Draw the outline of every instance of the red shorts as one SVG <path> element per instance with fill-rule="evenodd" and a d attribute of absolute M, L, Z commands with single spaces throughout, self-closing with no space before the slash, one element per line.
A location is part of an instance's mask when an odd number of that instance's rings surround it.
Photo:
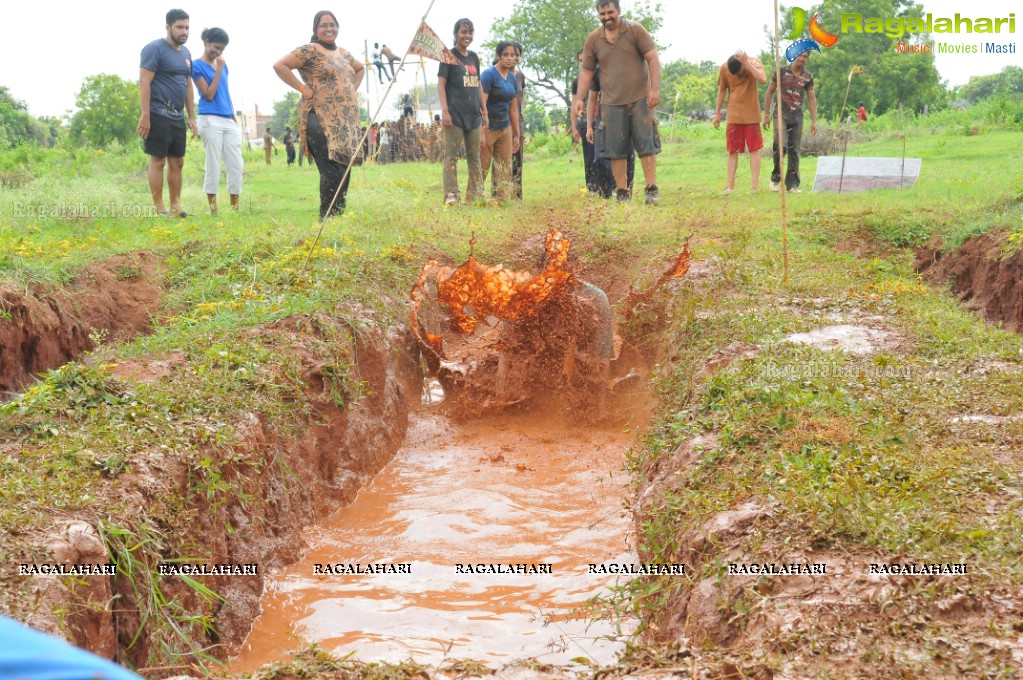
<path fill-rule="evenodd" d="M 741 153 L 745 151 L 754 152 L 763 148 L 763 139 L 759 124 L 727 124 L 726 129 L 726 140 L 728 153 L 732 154 Z"/>

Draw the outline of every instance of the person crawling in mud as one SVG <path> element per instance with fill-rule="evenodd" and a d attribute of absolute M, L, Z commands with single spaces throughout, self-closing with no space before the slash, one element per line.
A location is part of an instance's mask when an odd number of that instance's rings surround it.
<path fill-rule="evenodd" d="M 456 269 L 427 264 L 414 292 L 413 325 L 431 373 L 436 375 L 444 388 L 447 400 L 459 414 L 474 415 L 518 405 L 556 410 L 591 419 L 600 419 L 606 414 L 611 371 L 616 345 L 613 317 L 607 295 L 599 287 L 581 278 L 582 265 L 569 251 L 569 242 L 555 232 L 549 233 L 538 273 L 511 271 L 500 265 L 486 267 L 472 257 Z M 437 281 L 437 300 L 444 308 L 420 310 L 420 303 L 429 298 L 424 286 L 429 279 Z M 426 329 L 427 325 L 440 329 L 445 320 L 450 328 L 435 335 Z"/>
<path fill-rule="evenodd" d="M 517 367 L 519 372 L 528 374 L 528 382 L 516 384 L 498 371 L 498 388 L 524 389 L 537 403 L 551 397 L 557 406 L 566 407 L 571 414 L 597 420 L 605 418 L 611 378 L 611 361 L 616 357 L 614 320 L 608 296 L 600 287 L 580 277 L 585 268 L 573 253 L 569 254 L 569 266 L 574 278 L 552 299 L 534 320 L 523 322 L 511 330 L 508 351 L 502 354 L 504 373 Z M 548 257 L 546 251 L 539 261 L 540 270 L 547 269 Z"/>

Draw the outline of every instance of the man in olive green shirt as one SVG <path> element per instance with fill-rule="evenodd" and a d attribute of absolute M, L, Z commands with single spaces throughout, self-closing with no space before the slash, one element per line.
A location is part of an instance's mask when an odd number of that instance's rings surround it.
<path fill-rule="evenodd" d="M 627 158 L 632 147 L 640 158 L 645 178 L 645 202 L 649 205 L 659 204 L 659 193 L 656 181 L 656 154 L 661 152 L 655 110 L 660 101 L 660 66 L 656 46 L 646 29 L 638 23 L 626 20 L 620 16 L 619 0 L 597 0 L 597 9 L 602 26 L 590 33 L 585 42 L 577 89 L 583 94 L 589 91 L 595 69 L 599 64 L 601 73 L 601 119 L 605 129 L 603 157 L 610 160 L 615 181 L 617 199 L 622 202 L 630 200 L 631 194 L 627 181 Z M 576 116 L 582 116 L 584 98 L 580 97 L 576 104 Z M 587 138 L 592 144 L 594 131 L 587 129 Z"/>

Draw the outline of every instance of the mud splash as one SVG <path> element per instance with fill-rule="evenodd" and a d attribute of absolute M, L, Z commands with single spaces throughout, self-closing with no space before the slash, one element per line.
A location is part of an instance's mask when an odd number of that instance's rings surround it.
<path fill-rule="evenodd" d="M 631 521 L 621 503 L 627 478 L 620 468 L 633 437 L 619 429 L 582 431 L 524 414 L 455 425 L 434 406 L 415 417 L 405 446 L 353 503 L 310 531 L 310 550 L 300 561 L 268 579 L 261 614 L 230 670 L 246 673 L 310 642 L 341 655 L 354 651 L 361 660 L 399 661 L 411 657 L 424 664 L 465 657 L 500 666 L 517 658 L 534 657 L 545 663 L 564 664 L 581 655 L 605 664 L 619 651 L 611 622 L 590 623 L 585 614 L 570 612 L 614 583 L 614 577 L 588 574 L 588 564 L 636 562 L 630 535 Z M 316 563 L 411 563 L 411 574 L 326 576 L 313 574 Z M 552 574 L 458 574 L 457 564 L 551 563 Z"/>

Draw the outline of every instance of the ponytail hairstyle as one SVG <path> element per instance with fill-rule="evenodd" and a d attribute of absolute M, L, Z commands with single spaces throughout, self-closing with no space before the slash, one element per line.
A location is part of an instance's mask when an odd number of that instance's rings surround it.
<path fill-rule="evenodd" d="M 453 33 L 456 38 L 458 33 L 463 26 L 468 27 L 470 31 L 474 32 L 474 25 L 472 21 L 467 18 L 462 18 L 455 22 Z"/>
<path fill-rule="evenodd" d="M 203 29 L 201 34 L 201 38 L 204 43 L 220 43 L 226 46 L 229 42 L 229 38 L 227 33 L 224 29 L 217 27 Z"/>

